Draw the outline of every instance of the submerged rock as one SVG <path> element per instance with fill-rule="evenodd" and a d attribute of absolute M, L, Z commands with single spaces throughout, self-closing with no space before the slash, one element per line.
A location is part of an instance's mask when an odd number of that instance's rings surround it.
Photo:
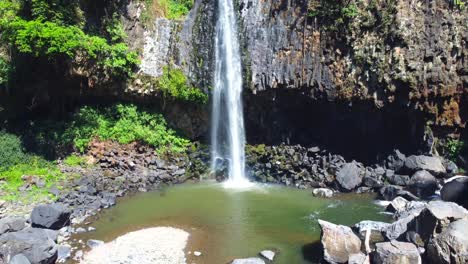
<path fill-rule="evenodd" d="M 377 243 L 376 245 L 376 249 L 373 260 L 375 264 L 394 264 L 398 263 L 413 264 L 421 264 L 421 258 L 418 250 L 416 246 L 411 243 L 399 242 L 394 240 L 389 242 Z"/>
<path fill-rule="evenodd" d="M 329 198 L 333 197 L 334 193 L 333 190 L 326 188 L 316 188 L 318 189 L 314 189 L 312 192 L 314 196 L 319 197 Z"/>
<path fill-rule="evenodd" d="M 275 257 L 276 253 L 274 251 L 270 250 L 264 250 L 260 252 L 260 255 L 270 261 L 273 261 Z"/>
<path fill-rule="evenodd" d="M 57 230 L 69 224 L 70 220 L 71 210 L 67 208 L 64 204 L 58 203 L 46 205 L 40 205 L 34 208 L 31 214 L 31 223 L 33 227 L 45 228 L 49 229 L 53 229 Z"/>
<path fill-rule="evenodd" d="M 265 261 L 260 258 L 246 258 L 244 259 L 236 259 L 231 262 L 231 264 L 265 264 Z"/>
<path fill-rule="evenodd" d="M 468 219 L 461 219 L 450 224 L 443 232 L 439 234 L 434 238 L 431 239 L 428 245 L 428 254 L 429 258 L 435 263 L 452 264 L 459 264 L 468 263 Z"/>
<path fill-rule="evenodd" d="M 323 247 L 324 253 L 324 259 L 331 263 L 344 263 L 348 262 L 350 255 L 360 253 L 361 245 L 361 241 L 353 232 L 349 227 L 340 225 L 336 225 L 332 223 L 321 220 L 318 221 L 321 227 L 321 242 Z"/>

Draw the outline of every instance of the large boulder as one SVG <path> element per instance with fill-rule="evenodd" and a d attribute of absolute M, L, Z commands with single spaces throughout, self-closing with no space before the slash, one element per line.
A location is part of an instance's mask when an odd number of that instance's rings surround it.
<path fill-rule="evenodd" d="M 441 198 L 445 201 L 454 202 L 468 209 L 468 177 L 457 177 L 457 178 L 450 180 L 446 183 L 445 183 L 440 192 L 441 194 Z"/>
<path fill-rule="evenodd" d="M 405 160 L 404 167 L 405 170 L 411 172 L 415 172 L 421 170 L 425 170 L 435 175 L 442 175 L 446 173 L 446 168 L 444 167 L 442 159 L 438 157 L 430 156 L 424 156 L 422 155 L 418 156 L 414 155 L 409 157 Z"/>
<path fill-rule="evenodd" d="M 55 263 L 57 256 L 57 246 L 50 234 L 47 230 L 36 228 L 27 228 L 17 232 L 6 233 L 0 237 L 0 255 L 2 256 L 7 260 L 11 259 L 18 254 L 23 254 L 33 264 L 48 264 Z"/>
<path fill-rule="evenodd" d="M 22 254 L 19 254 L 15 256 L 10 260 L 9 264 L 31 264 L 31 263 L 28 259 L 27 257 Z"/>
<path fill-rule="evenodd" d="M 397 263 L 412 264 L 421 264 L 421 258 L 418 250 L 416 246 L 412 243 L 400 242 L 393 240 L 389 242 L 377 243 L 376 246 L 376 250 L 374 254 L 373 263 L 378 264 L 393 264 Z"/>
<path fill-rule="evenodd" d="M 41 205 L 34 208 L 31 214 L 31 223 L 33 227 L 52 229 L 57 230 L 69 224 L 70 220 L 71 210 L 63 204 L 59 203 L 53 203 L 55 204 Z"/>
<path fill-rule="evenodd" d="M 361 244 L 361 240 L 353 232 L 349 227 L 340 225 L 336 225 L 332 223 L 321 220 L 318 221 L 321 227 L 321 241 L 323 248 L 324 252 L 324 258 L 326 262 L 333 263 L 344 263 L 348 262 L 350 255 L 356 254 L 360 254 Z"/>
<path fill-rule="evenodd" d="M 398 213 L 403 211 L 408 203 L 408 201 L 402 197 L 399 196 L 397 197 L 391 201 L 391 203 L 387 206 L 386 211 L 394 213 Z"/>
<path fill-rule="evenodd" d="M 468 263 L 468 219 L 462 219 L 457 221 L 453 222 L 441 233 L 434 238 L 432 238 L 428 245 L 428 254 L 429 258 L 433 263 L 450 264 L 461 264 Z"/>
<path fill-rule="evenodd" d="M 468 210 L 456 204 L 451 202 L 437 201 L 433 201 L 428 203 L 418 216 L 408 224 L 408 230 L 414 231 L 419 234 L 424 241 L 429 241 L 430 238 L 435 236 L 443 230 L 453 221 L 461 219 L 468 219 Z"/>
<path fill-rule="evenodd" d="M 395 198 L 399 196 L 411 201 L 416 200 L 418 200 L 418 197 L 417 197 L 408 191 L 404 190 L 403 189 L 402 187 L 393 185 L 388 185 L 381 187 L 379 190 L 380 197 L 385 200 L 390 201 L 394 200 Z"/>
<path fill-rule="evenodd" d="M 405 208 L 399 212 L 395 213 L 397 220 L 388 226 L 384 231 L 385 236 L 390 240 L 400 239 L 404 237 L 404 236 L 410 229 L 410 225 L 421 213 L 426 207 L 426 204 L 422 202 L 413 201 L 406 203 Z"/>
<path fill-rule="evenodd" d="M 437 180 L 434 176 L 427 171 L 425 170 L 420 170 L 413 174 L 410 181 L 408 188 L 410 192 L 419 197 L 424 198 L 434 195 L 438 185 Z"/>
<path fill-rule="evenodd" d="M 395 171 L 399 171 L 404 165 L 406 158 L 407 157 L 398 150 L 395 150 L 393 154 L 387 157 L 386 166 L 387 168 Z"/>
<path fill-rule="evenodd" d="M 336 175 L 336 179 L 341 187 L 346 191 L 350 191 L 361 185 L 363 177 L 363 169 L 355 162 L 350 162 L 352 163 L 347 163 L 337 171 Z"/>
<path fill-rule="evenodd" d="M 15 232 L 24 229 L 26 225 L 26 220 L 22 217 L 17 217 L 9 216 L 11 217 L 7 217 L 0 219 L 0 235 L 1 235 L 8 232 Z"/>
<path fill-rule="evenodd" d="M 367 221 L 362 221 L 354 225 L 352 229 L 356 232 L 362 241 L 365 241 L 366 236 L 367 232 L 370 232 L 369 241 L 370 246 L 374 247 L 376 243 L 385 241 L 384 233 L 385 233 L 387 229 L 390 225 L 389 223 L 374 221 L 369 221 L 365 220 Z"/>

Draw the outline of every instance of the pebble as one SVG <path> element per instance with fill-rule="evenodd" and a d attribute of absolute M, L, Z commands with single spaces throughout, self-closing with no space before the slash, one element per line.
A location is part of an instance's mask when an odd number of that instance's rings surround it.
<path fill-rule="evenodd" d="M 197 257 L 202 255 L 202 253 L 198 251 L 194 251 L 194 255 L 197 256 Z"/>
<path fill-rule="evenodd" d="M 273 261 L 275 257 L 275 255 L 276 255 L 274 251 L 268 250 L 264 250 L 260 252 L 260 255 L 268 260 Z"/>

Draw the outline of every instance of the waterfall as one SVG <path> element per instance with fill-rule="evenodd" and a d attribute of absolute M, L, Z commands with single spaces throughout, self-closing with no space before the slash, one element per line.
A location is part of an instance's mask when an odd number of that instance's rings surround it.
<path fill-rule="evenodd" d="M 215 57 L 216 61 L 215 66 L 214 85 L 212 107 L 212 129 L 211 133 L 212 147 L 212 169 L 217 170 L 220 161 L 228 160 L 228 168 L 229 178 L 227 185 L 233 187 L 244 187 L 250 183 L 245 176 L 245 137 L 242 102 L 242 70 L 239 45 L 237 33 L 236 17 L 232 0 L 218 0 L 218 20 L 216 26 L 215 49 Z"/>

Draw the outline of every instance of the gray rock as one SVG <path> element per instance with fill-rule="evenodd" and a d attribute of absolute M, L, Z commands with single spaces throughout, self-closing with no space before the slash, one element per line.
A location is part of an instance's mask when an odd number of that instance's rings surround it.
<path fill-rule="evenodd" d="M 440 192 L 441 194 L 441 198 L 445 201 L 454 202 L 468 209 L 468 177 L 460 177 L 453 179 L 445 183 Z"/>
<path fill-rule="evenodd" d="M 354 254 L 350 255 L 348 262 L 348 264 L 368 264 L 367 257 L 366 255 L 362 253 L 357 253 L 359 254 Z"/>
<path fill-rule="evenodd" d="M 88 240 L 87 243 L 87 244 L 90 248 L 94 248 L 100 246 L 104 244 L 104 241 L 91 239 L 92 240 Z"/>
<path fill-rule="evenodd" d="M 388 156 L 386 164 L 388 166 L 386 167 L 395 171 L 399 171 L 404 165 L 406 158 L 407 157 L 398 150 L 394 150 L 394 152 L 392 155 Z"/>
<path fill-rule="evenodd" d="M 405 209 L 408 202 L 407 200 L 402 197 L 397 196 L 388 206 L 387 205 L 386 211 L 395 213 L 396 212 L 398 213 L 403 211 Z"/>
<path fill-rule="evenodd" d="M 58 255 L 57 262 L 62 263 L 60 262 L 64 262 L 71 257 L 71 246 L 69 245 L 59 245 L 58 248 Z"/>
<path fill-rule="evenodd" d="M 316 188 L 318 189 L 314 189 L 312 192 L 314 196 L 319 197 L 329 198 L 333 197 L 334 192 L 333 191 L 333 190 L 326 188 Z"/>
<path fill-rule="evenodd" d="M 19 231 L 25 228 L 26 224 L 26 220 L 22 217 L 14 217 L 11 216 L 0 219 L 0 235 L 1 235 L 8 232 L 14 232 Z"/>
<path fill-rule="evenodd" d="M 6 233 L 0 237 L 0 255 L 2 255 L 8 259 L 18 254 L 24 254 L 32 264 L 53 264 L 57 258 L 57 244 L 51 239 L 49 235 L 45 230 L 36 228 L 27 228 L 17 232 Z"/>
<path fill-rule="evenodd" d="M 346 164 L 336 172 L 336 179 L 341 187 L 345 190 L 350 191 L 354 189 L 359 186 L 362 182 L 362 170 L 358 165 L 356 162 L 352 162 Z"/>
<path fill-rule="evenodd" d="M 431 260 L 435 263 L 452 264 L 461 264 L 468 263 L 468 219 L 462 219 L 451 223 L 443 232 L 439 234 L 434 238 L 432 238 L 428 244 L 428 255 Z"/>
<path fill-rule="evenodd" d="M 336 225 L 332 223 L 321 220 L 318 221 L 321 227 L 321 242 L 323 247 L 324 253 L 324 259 L 331 263 L 344 263 L 348 262 L 350 255 L 360 253 L 361 245 L 361 241 L 353 232 L 350 228 L 346 226 Z"/>
<path fill-rule="evenodd" d="M 419 171 L 418 171 L 412 175 L 408 188 L 411 192 L 412 193 L 419 197 L 424 198 L 434 195 L 435 192 L 437 188 L 438 182 L 437 184 L 437 179 L 427 171 L 423 170 Z"/>
<path fill-rule="evenodd" d="M 365 176 L 363 179 L 363 184 L 368 187 L 375 188 L 382 187 L 383 185 L 383 183 L 379 178 L 370 176 Z"/>
<path fill-rule="evenodd" d="M 274 251 L 270 250 L 264 250 L 259 253 L 259 254 L 266 259 L 270 261 L 273 261 L 276 255 L 276 253 Z"/>
<path fill-rule="evenodd" d="M 69 224 L 70 220 L 71 210 L 63 204 L 57 203 L 46 205 L 40 205 L 34 208 L 31 214 L 31 223 L 33 227 L 37 227 L 57 230 Z"/>
<path fill-rule="evenodd" d="M 411 193 L 402 189 L 402 187 L 393 185 L 388 185 L 381 187 L 379 190 L 380 197 L 388 201 L 393 201 L 396 197 L 400 196 L 406 199 L 411 201 L 414 200 L 418 200 L 418 197 L 417 197 Z"/>
<path fill-rule="evenodd" d="M 377 243 L 376 246 L 376 250 L 374 256 L 374 263 L 379 264 L 393 264 L 397 263 L 414 264 L 421 264 L 421 258 L 418 250 L 416 246 L 410 243 L 400 242 L 394 240 L 389 242 Z"/>
<path fill-rule="evenodd" d="M 386 177 L 389 183 L 400 186 L 405 186 L 409 184 L 410 182 L 410 177 L 406 175 L 394 174 L 386 174 Z"/>
<path fill-rule="evenodd" d="M 244 259 L 236 259 L 231 262 L 231 264 L 265 264 L 265 261 L 260 258 L 246 258 Z"/>
<path fill-rule="evenodd" d="M 387 229 L 390 225 L 389 223 L 374 221 L 361 221 L 353 226 L 353 230 L 358 234 L 363 242 L 366 236 L 367 230 L 370 230 L 370 237 L 369 241 L 371 246 L 372 246 L 376 243 L 385 241 L 384 233 L 385 233 Z"/>
<path fill-rule="evenodd" d="M 421 170 L 425 170 L 435 175 L 441 175 L 446 173 L 446 170 L 444 166 L 443 167 L 442 159 L 438 157 L 428 156 L 416 156 L 414 155 L 409 157 L 405 160 L 404 167 L 405 169 L 411 172 L 415 172 Z"/>
<path fill-rule="evenodd" d="M 31 263 L 28 259 L 27 257 L 22 254 L 17 254 L 19 255 L 15 255 L 10 261 L 9 264 L 31 264 Z"/>

